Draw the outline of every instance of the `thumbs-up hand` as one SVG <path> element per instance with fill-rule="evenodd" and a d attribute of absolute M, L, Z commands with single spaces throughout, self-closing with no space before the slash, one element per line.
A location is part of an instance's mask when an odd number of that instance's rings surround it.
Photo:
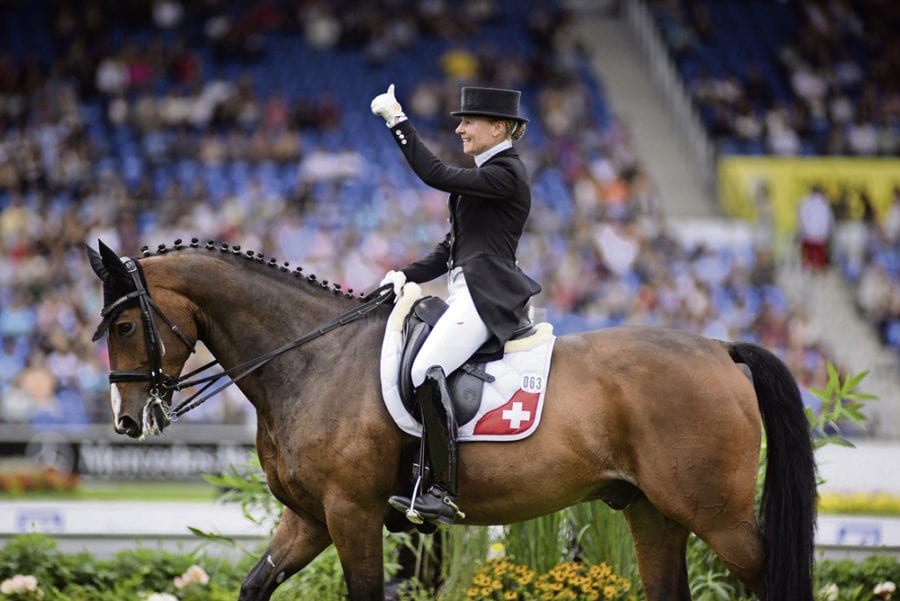
<path fill-rule="evenodd" d="M 382 117 L 388 125 L 393 125 L 401 117 L 405 117 L 401 106 L 394 94 L 394 85 L 392 82 L 386 92 L 378 95 L 372 100 L 370 106 L 372 113 Z"/>

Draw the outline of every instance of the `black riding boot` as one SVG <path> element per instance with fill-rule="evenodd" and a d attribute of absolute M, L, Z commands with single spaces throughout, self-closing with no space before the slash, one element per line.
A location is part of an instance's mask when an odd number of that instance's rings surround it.
<path fill-rule="evenodd" d="M 465 517 L 456 504 L 457 496 L 457 450 L 456 445 L 457 427 L 444 373 L 438 365 L 427 370 L 425 381 L 416 391 L 420 407 L 429 463 L 431 468 L 432 484 L 428 490 L 415 497 L 414 506 L 409 497 L 392 496 L 389 500 L 391 506 L 406 513 L 410 520 L 421 524 L 421 518 L 440 525 L 452 525 L 456 517 Z"/>

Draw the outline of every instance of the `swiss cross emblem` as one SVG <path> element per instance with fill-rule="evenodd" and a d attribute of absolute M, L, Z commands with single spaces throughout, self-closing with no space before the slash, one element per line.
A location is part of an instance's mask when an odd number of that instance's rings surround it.
<path fill-rule="evenodd" d="M 495 435 L 514 434 L 528 430 L 534 422 L 540 394 L 535 392 L 529 392 L 519 389 L 505 404 L 487 413 L 479 420 L 474 429 L 474 434 L 491 434 Z"/>

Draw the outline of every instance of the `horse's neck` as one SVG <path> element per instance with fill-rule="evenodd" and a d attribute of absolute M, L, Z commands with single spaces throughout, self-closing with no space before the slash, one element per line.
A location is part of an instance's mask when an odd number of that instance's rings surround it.
<path fill-rule="evenodd" d="M 226 370 L 268 353 L 315 331 L 338 316 L 359 306 L 359 301 L 329 292 L 321 286 L 257 264 L 230 259 L 211 260 L 200 255 L 188 271 L 190 277 L 183 278 L 187 296 L 194 302 L 200 315 L 199 337 Z M 320 371 L 324 362 L 334 361 L 337 357 L 321 357 L 304 347 L 289 351 L 277 360 L 284 366 L 286 362 L 291 373 L 275 378 L 249 377 L 238 385 L 259 411 L 263 402 L 271 405 L 288 396 L 297 394 L 297 390 L 279 390 L 278 386 L 304 387 L 309 372 Z M 353 339 L 353 344 L 371 348 L 371 353 L 377 357 L 380 339 L 378 325 L 371 318 L 343 326 L 323 335 L 310 349 L 330 349 L 339 354 Z"/>

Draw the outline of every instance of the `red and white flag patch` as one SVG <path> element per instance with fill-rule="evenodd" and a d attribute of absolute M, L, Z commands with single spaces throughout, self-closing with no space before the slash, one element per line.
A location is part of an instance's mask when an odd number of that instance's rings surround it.
<path fill-rule="evenodd" d="M 476 424 L 473 431 L 475 435 L 510 435 L 519 434 L 528 430 L 532 425 L 537 415 L 538 403 L 541 397 L 540 393 L 529 392 L 519 389 L 506 404 L 485 414 Z"/>

